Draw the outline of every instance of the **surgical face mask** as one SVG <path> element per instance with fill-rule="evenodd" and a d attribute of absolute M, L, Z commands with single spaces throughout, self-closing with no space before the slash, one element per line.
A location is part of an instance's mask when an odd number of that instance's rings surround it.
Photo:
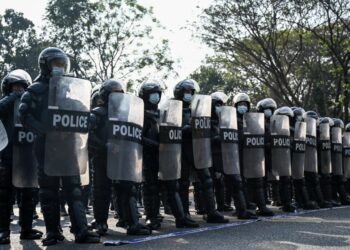
<path fill-rule="evenodd" d="M 184 102 L 190 103 L 192 100 L 192 94 L 188 93 L 185 93 L 183 99 Z"/>
<path fill-rule="evenodd" d="M 239 105 L 237 108 L 237 110 L 239 114 L 243 114 L 247 112 L 248 111 L 248 107 L 243 105 Z"/>
<path fill-rule="evenodd" d="M 266 118 L 270 118 L 272 116 L 272 112 L 271 109 L 266 109 L 265 111 L 264 109 L 264 114 Z"/>
<path fill-rule="evenodd" d="M 51 75 L 54 76 L 63 76 L 65 73 L 65 69 L 61 67 L 53 67 L 52 70 Z"/>
<path fill-rule="evenodd" d="M 216 106 L 215 108 L 215 112 L 219 117 L 220 111 L 221 113 L 222 107 L 220 106 Z"/>
<path fill-rule="evenodd" d="M 149 102 L 153 104 L 158 104 L 160 100 L 160 96 L 159 93 L 153 93 L 149 95 Z"/>

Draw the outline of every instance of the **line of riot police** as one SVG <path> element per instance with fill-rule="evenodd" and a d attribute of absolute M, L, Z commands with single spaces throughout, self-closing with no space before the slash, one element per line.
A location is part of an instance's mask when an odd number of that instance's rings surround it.
<path fill-rule="evenodd" d="M 279 205 L 284 212 L 294 212 L 297 208 L 310 209 L 350 204 L 347 181 L 350 177 L 350 123 L 344 128 L 342 120 L 319 116 L 313 111 L 306 112 L 300 107 L 278 107 L 273 99 L 267 98 L 258 102 L 254 113 L 248 94 L 239 93 L 233 97 L 233 106 L 226 105 L 229 98 L 224 92 L 215 92 L 210 95 L 200 95 L 198 85 L 194 80 L 186 79 L 177 83 L 173 90 L 174 98 L 161 100 L 164 86 L 156 80 L 147 80 L 140 85 L 136 95 L 127 93 L 125 82 L 109 78 L 92 91 L 90 81 L 69 76 L 69 57 L 59 48 L 46 48 L 39 56 L 40 74 L 32 85 L 30 76 L 23 70 L 13 70 L 2 81 L 3 96 L 0 100 L 0 135 L 1 139 L 0 192 L 0 244 L 10 244 L 10 198 L 13 185 L 23 190 L 20 209 L 22 239 L 37 239 L 42 237 L 42 233 L 32 228 L 33 209 L 33 189 L 39 186 L 39 195 L 46 228 L 43 245 L 52 245 L 64 240 L 60 223 L 60 205 L 58 192 L 61 186 L 67 200 L 72 232 L 77 243 L 98 243 L 101 236 L 108 233 L 108 219 L 111 196 L 119 218 L 116 227 L 124 227 L 129 235 L 148 235 L 161 227 L 162 218 L 159 214 L 161 201 L 175 218 L 176 228 L 191 228 L 200 226 L 190 215 L 190 184 L 193 183 L 195 208 L 207 223 L 225 223 L 229 222 L 220 212 L 233 210 L 231 206 L 232 198 L 235 206 L 234 214 L 239 219 L 254 219 L 258 216 L 274 216 L 273 211 L 266 204 Z M 88 226 L 83 201 L 82 186 L 89 182 L 92 173 L 94 222 Z M 146 225 L 140 224 L 137 203 L 138 187 L 141 182 Z"/>

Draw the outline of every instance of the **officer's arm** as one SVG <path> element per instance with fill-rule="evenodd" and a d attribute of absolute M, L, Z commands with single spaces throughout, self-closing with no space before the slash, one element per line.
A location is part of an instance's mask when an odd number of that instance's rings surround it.
<path fill-rule="evenodd" d="M 21 102 L 19 108 L 19 117 L 21 122 L 24 127 L 38 135 L 41 136 L 46 133 L 45 132 L 45 127 L 37 120 L 36 120 L 32 114 L 31 106 L 33 101 L 32 95 L 31 93 L 27 91 L 22 95 Z"/>
<path fill-rule="evenodd" d="M 142 144 L 147 147 L 147 146 L 150 147 L 159 147 L 159 143 L 158 141 L 151 138 L 147 136 L 148 133 L 147 132 L 149 131 L 150 127 L 146 125 L 145 124 L 142 132 Z M 147 124 L 149 123 L 144 123 Z"/>
<path fill-rule="evenodd" d="M 94 109 L 90 115 L 90 125 L 89 129 L 88 146 L 89 152 L 95 152 L 99 150 L 103 149 L 106 147 L 106 143 L 100 138 L 98 136 L 96 132 L 99 130 L 101 122 L 103 118 L 100 116 L 103 116 L 103 110 Z"/>
<path fill-rule="evenodd" d="M 16 99 L 20 97 L 21 95 L 21 93 L 17 93 L 13 92 L 8 96 L 6 96 L 0 100 L 0 118 L 3 118 L 6 113 L 12 108 L 13 110 L 13 105 Z"/>

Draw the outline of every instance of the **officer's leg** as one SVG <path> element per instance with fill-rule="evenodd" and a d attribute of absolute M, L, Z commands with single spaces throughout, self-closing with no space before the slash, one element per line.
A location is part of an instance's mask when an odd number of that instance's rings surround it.
<path fill-rule="evenodd" d="M 291 177 L 289 176 L 280 176 L 279 185 L 280 185 L 279 189 L 280 193 L 280 197 L 282 205 L 282 210 L 285 212 L 293 212 L 297 209 L 296 208 L 292 203 L 292 194 Z"/>
<path fill-rule="evenodd" d="M 243 192 L 243 187 L 241 177 L 240 175 L 225 175 L 225 182 L 230 185 L 227 187 L 229 188 L 233 191 L 231 191 L 233 197 L 236 210 L 236 214 L 239 219 L 255 219 L 257 218 L 254 214 L 250 213 L 247 209 L 246 203 L 246 199 Z"/>
<path fill-rule="evenodd" d="M 257 215 L 264 216 L 273 216 L 274 214 L 271 210 L 266 207 L 266 203 L 264 187 L 264 178 L 247 178 L 247 184 L 251 194 L 253 194 L 254 198 L 255 201 L 259 209 L 257 213 Z"/>
<path fill-rule="evenodd" d="M 181 173 L 181 177 L 179 181 L 179 193 L 181 201 L 183 205 L 184 212 L 188 218 L 190 218 L 189 205 L 189 189 L 190 183 L 189 179 L 190 171 L 190 166 L 182 159 Z"/>
<path fill-rule="evenodd" d="M 21 197 L 20 200 L 21 202 L 18 204 L 19 208 L 19 215 L 21 223 L 21 228 L 20 239 L 37 239 L 41 238 L 43 234 L 39 231 L 32 228 L 33 216 L 35 208 L 35 203 L 34 196 L 35 192 L 34 188 L 23 188 L 19 189 L 18 187 L 18 191 Z"/>
<path fill-rule="evenodd" d="M 176 220 L 176 227 L 179 228 L 189 228 L 198 227 L 199 225 L 195 222 L 194 221 L 187 218 L 184 212 L 180 197 L 178 193 L 178 184 L 177 180 L 170 180 L 166 181 L 163 181 L 164 185 L 166 189 L 167 199 L 167 201 Z"/>
<path fill-rule="evenodd" d="M 203 196 L 204 199 L 207 216 L 207 222 L 210 223 L 226 223 L 229 221 L 228 220 L 224 218 L 224 216 L 217 211 L 215 207 L 215 203 L 212 179 L 208 168 L 204 169 L 196 169 L 197 176 L 201 183 Z"/>
<path fill-rule="evenodd" d="M 63 190 L 67 199 L 69 209 L 69 213 L 72 227 L 72 231 L 75 236 L 75 243 L 100 243 L 98 234 L 93 233 L 88 230 L 86 215 L 85 210 L 82 199 L 82 191 L 80 179 L 80 176 L 72 176 L 70 177 L 62 177 L 62 182 Z"/>
<path fill-rule="evenodd" d="M 59 198 L 58 194 L 59 188 L 59 177 L 53 177 L 47 176 L 44 172 L 44 168 L 42 164 L 39 167 L 38 177 L 40 189 L 39 190 L 39 195 L 40 201 L 45 223 L 46 229 L 46 233 L 45 237 L 42 242 L 44 246 L 54 245 L 59 241 L 63 241 L 65 237 L 61 234 L 60 223 L 60 217 Z"/>
<path fill-rule="evenodd" d="M 350 205 L 350 200 L 347 194 L 345 189 L 344 180 L 342 175 L 333 175 L 333 179 L 334 185 L 336 189 L 336 191 L 339 196 L 340 201 L 342 205 Z"/>
<path fill-rule="evenodd" d="M 0 244 L 9 244 L 10 242 L 10 229 L 11 207 L 12 205 L 11 200 L 11 190 L 12 186 L 11 175 L 11 166 L 9 165 L 5 165 L 3 162 L 0 166 Z"/>
<path fill-rule="evenodd" d="M 193 192 L 194 202 L 196 213 L 196 214 L 200 215 L 204 215 L 205 213 L 205 206 L 203 198 L 202 187 L 201 183 L 200 181 L 196 181 L 192 183 L 193 185 Z"/>
<path fill-rule="evenodd" d="M 130 181 L 120 181 L 116 184 L 117 186 L 117 195 L 121 197 L 122 207 L 124 217 L 125 216 L 127 224 L 127 234 L 132 235 L 150 235 L 152 230 L 145 226 L 139 223 L 139 219 L 136 201 L 136 190 L 135 183 Z"/>
<path fill-rule="evenodd" d="M 327 208 L 332 207 L 332 203 L 324 200 L 324 198 L 320 185 L 319 177 L 318 177 L 317 173 L 315 173 L 306 171 L 304 172 L 305 176 L 305 179 L 307 188 L 311 199 L 316 201 L 319 207 L 323 208 Z"/>
<path fill-rule="evenodd" d="M 143 172 L 144 179 L 143 190 L 143 200 L 146 217 L 146 221 L 148 228 L 149 226 L 152 230 L 156 230 L 159 229 L 161 225 L 160 222 L 157 217 L 159 212 L 159 199 L 160 199 L 159 195 L 158 170 L 152 168 L 152 166 L 146 166 L 148 167 L 144 167 Z"/>
<path fill-rule="evenodd" d="M 111 180 L 107 176 L 106 163 L 106 159 L 101 158 L 96 156 L 93 160 L 94 171 L 93 182 L 94 187 L 93 189 L 94 199 L 93 206 L 95 223 L 95 227 L 98 234 L 103 235 L 107 233 L 108 227 L 107 221 L 108 217 L 110 201 L 111 193 Z"/>
<path fill-rule="evenodd" d="M 299 206 L 304 209 L 317 209 L 319 208 L 317 204 L 313 201 L 310 200 L 309 195 L 306 188 L 304 178 L 300 179 L 293 179 L 293 183 L 295 196 L 296 201 Z"/>

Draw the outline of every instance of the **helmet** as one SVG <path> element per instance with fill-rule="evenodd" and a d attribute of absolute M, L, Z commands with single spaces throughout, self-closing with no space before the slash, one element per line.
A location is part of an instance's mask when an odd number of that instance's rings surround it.
<path fill-rule="evenodd" d="M 99 94 L 100 85 L 95 85 L 92 90 L 91 95 L 91 109 L 94 108 L 100 104 L 99 102 L 101 101 Z"/>
<path fill-rule="evenodd" d="M 174 88 L 174 95 L 175 99 L 180 100 L 182 100 L 184 96 L 184 91 L 189 90 L 191 90 L 193 95 L 195 92 L 199 92 L 200 89 L 198 84 L 195 80 L 191 79 L 185 79 L 176 84 Z"/>
<path fill-rule="evenodd" d="M 273 112 L 277 107 L 277 105 L 275 101 L 271 98 L 267 98 L 260 100 L 257 104 L 257 110 L 258 112 L 262 112 L 266 109 L 271 109 Z"/>
<path fill-rule="evenodd" d="M 345 128 L 346 133 L 347 132 L 350 132 L 350 123 L 348 123 Z"/>
<path fill-rule="evenodd" d="M 276 110 L 275 109 L 274 115 L 285 115 L 290 117 L 290 118 L 294 117 L 294 113 L 293 113 L 292 109 L 286 106 L 282 106 L 284 107 L 281 107 Z"/>
<path fill-rule="evenodd" d="M 318 115 L 315 111 L 308 111 L 306 112 L 305 112 L 303 116 L 305 117 L 303 118 L 309 117 L 313 118 L 317 120 L 319 116 Z"/>
<path fill-rule="evenodd" d="M 342 120 L 338 118 L 333 118 L 334 124 L 333 126 L 336 127 L 344 128 L 344 124 Z"/>
<path fill-rule="evenodd" d="M 320 117 L 317 122 L 317 125 L 327 123 L 329 123 L 330 126 L 334 126 L 334 123 L 333 119 L 332 119 L 329 117 Z"/>
<path fill-rule="evenodd" d="M 60 60 L 64 64 L 66 73 L 70 71 L 70 62 L 69 58 L 64 51 L 58 48 L 52 47 L 51 47 L 44 49 L 40 54 L 38 59 L 38 63 L 40 70 L 40 74 L 45 76 L 49 76 L 51 73 L 52 69 L 51 65 L 52 61 L 56 60 Z"/>
<path fill-rule="evenodd" d="M 292 107 L 293 113 L 294 113 L 294 117 L 300 116 L 304 116 L 302 115 L 306 112 L 305 111 L 303 108 L 299 107 Z"/>
<path fill-rule="evenodd" d="M 212 92 L 211 97 L 213 102 L 222 102 L 222 104 L 226 104 L 229 98 L 225 93 L 218 91 L 213 93 Z"/>
<path fill-rule="evenodd" d="M 99 95 L 103 102 L 106 103 L 108 102 L 108 98 L 110 93 L 113 92 L 126 92 L 126 85 L 123 81 L 114 79 L 108 79 L 102 83 L 100 88 L 99 91 Z"/>
<path fill-rule="evenodd" d="M 243 101 L 247 102 L 249 107 L 250 107 L 250 97 L 245 93 L 239 93 L 235 95 L 233 101 L 235 107 L 237 107 L 237 105 L 239 102 L 243 102 Z"/>
<path fill-rule="evenodd" d="M 161 98 L 162 90 L 162 86 L 160 82 L 156 80 L 148 80 L 144 82 L 143 82 L 140 87 L 138 91 L 138 96 L 143 99 L 146 100 L 149 98 L 149 94 L 152 93 L 158 92 Z"/>
<path fill-rule="evenodd" d="M 17 70 L 12 71 L 5 76 L 2 81 L 1 85 L 1 89 L 4 95 L 6 95 L 10 94 L 12 84 L 16 83 L 18 84 L 22 84 L 26 89 L 32 82 L 32 80 L 29 74 L 25 71 L 21 69 L 17 69 Z"/>

